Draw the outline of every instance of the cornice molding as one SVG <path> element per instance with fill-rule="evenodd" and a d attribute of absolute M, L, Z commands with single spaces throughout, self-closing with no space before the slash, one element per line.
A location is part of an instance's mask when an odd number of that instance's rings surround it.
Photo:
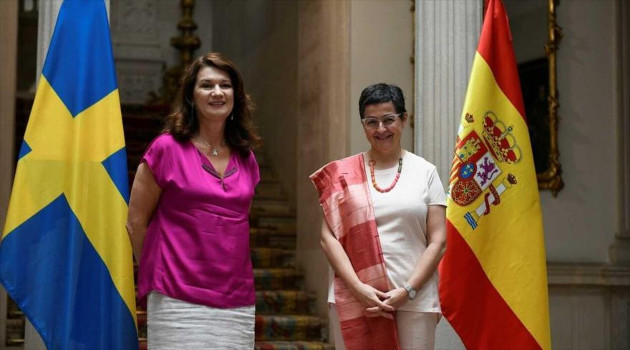
<path fill-rule="evenodd" d="M 626 287 L 630 286 L 630 267 L 626 266 L 619 266 L 604 264 L 559 263 L 550 261 L 547 265 L 548 283 L 550 287 L 569 286 L 580 286 L 585 287 L 589 286 L 606 287 Z"/>

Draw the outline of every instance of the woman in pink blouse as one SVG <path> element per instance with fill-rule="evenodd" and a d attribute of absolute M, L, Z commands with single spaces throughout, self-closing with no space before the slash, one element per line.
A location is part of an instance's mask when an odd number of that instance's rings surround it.
<path fill-rule="evenodd" d="M 153 140 L 142 158 L 132 187 L 127 226 L 135 257 L 139 263 L 138 296 L 142 304 L 147 303 L 148 321 L 148 345 L 150 349 L 197 348 L 212 349 L 251 349 L 254 345 L 255 296 L 252 266 L 249 255 L 249 232 L 248 215 L 255 187 L 259 181 L 259 169 L 252 150 L 261 141 L 252 124 L 250 98 L 245 94 L 242 78 L 235 65 L 221 54 L 209 53 L 194 61 L 183 75 L 179 96 L 172 113 L 168 116 L 163 133 Z"/>

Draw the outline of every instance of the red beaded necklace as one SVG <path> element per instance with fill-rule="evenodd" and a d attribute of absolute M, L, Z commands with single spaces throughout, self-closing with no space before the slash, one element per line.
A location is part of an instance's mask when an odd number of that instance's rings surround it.
<path fill-rule="evenodd" d="M 374 170 L 375 162 L 374 160 L 370 160 L 369 163 L 371 178 L 372 184 L 375 189 L 379 192 L 384 193 L 391 191 L 394 188 L 398 181 L 400 177 L 402 168 L 402 157 L 399 158 L 399 163 L 396 176 L 392 183 L 388 187 L 383 189 L 379 187 L 376 181 L 375 176 Z"/>

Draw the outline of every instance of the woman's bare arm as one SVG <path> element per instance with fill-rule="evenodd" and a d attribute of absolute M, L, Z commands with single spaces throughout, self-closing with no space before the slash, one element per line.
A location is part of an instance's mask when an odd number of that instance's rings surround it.
<path fill-rule="evenodd" d="M 137 262 L 140 262 L 144 240 L 149 222 L 159 200 L 161 193 L 161 189 L 157 184 L 155 179 L 148 166 L 144 162 L 139 165 L 136 173 L 131 192 L 128 216 L 126 226 L 132 246 L 133 252 Z"/>

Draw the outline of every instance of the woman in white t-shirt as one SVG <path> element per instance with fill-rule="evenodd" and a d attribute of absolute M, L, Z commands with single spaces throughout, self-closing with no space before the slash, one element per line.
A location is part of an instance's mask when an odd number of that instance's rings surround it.
<path fill-rule="evenodd" d="M 433 349 L 436 326 L 441 314 L 438 295 L 437 266 L 446 249 L 446 229 L 445 216 L 446 196 L 434 165 L 401 147 L 401 136 L 408 120 L 402 91 L 398 86 L 381 83 L 369 86 L 363 90 L 359 101 L 360 115 L 366 137 L 371 146 L 369 150 L 355 157 L 363 161 L 362 170 L 365 174 L 369 194 L 365 200 L 371 201 L 381 250 L 390 290 L 380 290 L 370 285 L 363 271 L 355 271 L 358 263 L 352 260 L 354 255 L 348 249 L 358 250 L 356 246 L 348 247 L 343 245 L 343 234 L 335 234 L 331 228 L 331 220 L 324 220 L 321 241 L 323 250 L 335 272 L 339 282 L 343 282 L 354 298 L 362 304 L 364 316 L 373 317 L 390 317 L 395 314 L 398 344 L 401 349 Z M 334 286 L 331 285 L 329 296 L 331 311 L 331 324 L 337 349 L 353 348 L 346 332 L 342 337 L 335 305 Z M 338 185 L 348 187 L 345 196 L 353 192 L 353 185 Z M 368 332 L 374 332 L 374 326 Z"/>

